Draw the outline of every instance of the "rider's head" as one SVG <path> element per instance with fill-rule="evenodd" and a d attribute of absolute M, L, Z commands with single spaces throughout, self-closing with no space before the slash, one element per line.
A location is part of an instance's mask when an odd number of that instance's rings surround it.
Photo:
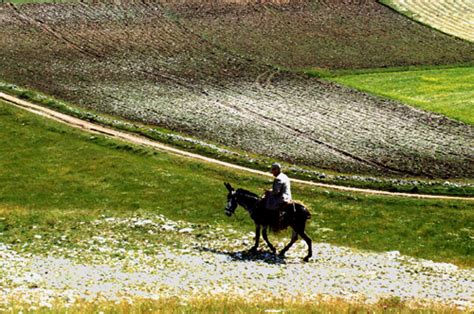
<path fill-rule="evenodd" d="M 279 175 L 281 171 L 281 165 L 278 163 L 273 163 L 271 167 L 271 172 L 275 177 Z"/>

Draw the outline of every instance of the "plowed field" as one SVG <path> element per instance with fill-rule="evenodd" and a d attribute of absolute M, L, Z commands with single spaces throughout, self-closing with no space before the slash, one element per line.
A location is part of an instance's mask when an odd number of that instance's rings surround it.
<path fill-rule="evenodd" d="M 25 5 L 18 7 L 6 4 L 0 5 L 0 79 L 36 89 L 77 104 L 86 108 L 187 133 L 211 141 L 299 164 L 345 172 L 424 176 L 450 178 L 463 177 L 472 178 L 474 173 L 473 158 L 474 129 L 470 126 L 390 101 L 386 101 L 315 79 L 274 69 L 216 45 L 197 32 L 191 30 L 188 25 L 158 3 L 135 3 L 118 5 L 77 3 L 66 5 Z M 474 47 L 463 43 L 458 47 L 472 52 Z M 469 55 L 458 52 L 458 56 L 469 59 Z M 265 10 L 272 10 L 273 6 L 264 6 Z"/>
<path fill-rule="evenodd" d="M 432 30 L 409 19 L 372 0 L 320 0 L 310 1 L 298 0 L 288 1 L 284 4 L 268 4 L 264 5 L 248 4 L 249 5 L 229 4 L 224 1 L 206 1 L 206 6 L 200 1 L 168 1 L 167 7 L 181 19 L 181 23 L 194 32 L 203 35 L 214 43 L 240 54 L 257 58 L 267 63 L 290 67 L 315 67 L 335 69 L 360 68 L 374 68 L 407 65 L 430 65 L 470 62 L 474 60 L 474 45 L 462 41 Z M 468 33 L 472 26 L 466 27 L 470 13 L 472 18 L 472 10 L 467 9 L 469 0 L 454 1 L 457 5 L 448 0 L 440 1 L 409 0 L 403 1 L 404 7 L 415 8 L 422 7 L 429 11 L 430 17 L 419 15 L 428 21 L 434 21 L 457 30 L 464 29 L 464 33 Z M 461 14 L 464 18 L 464 24 L 460 24 Z"/>

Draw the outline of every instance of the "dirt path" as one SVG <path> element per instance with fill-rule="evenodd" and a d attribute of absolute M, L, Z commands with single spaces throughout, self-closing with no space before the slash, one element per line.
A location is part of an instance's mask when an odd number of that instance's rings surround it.
<path fill-rule="evenodd" d="M 105 135 L 114 138 L 123 140 L 130 143 L 147 146 L 156 149 L 202 161 L 223 166 L 225 167 L 270 177 L 272 174 L 261 171 L 221 161 L 185 151 L 174 148 L 149 139 L 121 131 L 106 127 L 76 118 L 32 103 L 4 93 L 0 92 L 0 99 L 5 101 L 17 107 L 39 115 L 45 117 L 49 118 L 67 125 L 93 133 Z M 293 183 L 303 184 L 343 191 L 370 194 L 404 197 L 431 199 L 460 200 L 474 201 L 474 198 L 470 197 L 445 196 L 441 195 L 431 195 L 391 192 L 357 188 L 327 184 L 296 179 L 292 179 Z"/>

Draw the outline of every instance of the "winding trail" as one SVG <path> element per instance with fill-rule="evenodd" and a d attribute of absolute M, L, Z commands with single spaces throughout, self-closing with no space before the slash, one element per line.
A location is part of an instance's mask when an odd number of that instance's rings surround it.
<path fill-rule="evenodd" d="M 273 175 L 269 173 L 237 165 L 174 148 L 170 146 L 139 136 L 100 125 L 73 117 L 29 102 L 13 96 L 0 92 L 0 99 L 17 107 L 47 118 L 60 122 L 69 126 L 84 130 L 92 133 L 105 135 L 109 137 L 122 140 L 133 144 L 142 145 L 163 151 L 210 163 L 215 164 L 229 168 L 269 177 Z M 429 199 L 474 201 L 474 197 L 465 197 L 438 195 L 429 195 L 382 191 L 320 183 L 292 178 L 291 180 L 295 183 L 302 184 L 343 191 L 377 195 L 383 195 L 397 197 L 405 197 Z"/>

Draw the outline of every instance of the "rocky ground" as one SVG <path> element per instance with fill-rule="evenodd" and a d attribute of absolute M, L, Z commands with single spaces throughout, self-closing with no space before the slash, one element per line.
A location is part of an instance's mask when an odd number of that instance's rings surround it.
<path fill-rule="evenodd" d="M 31 241 L 19 244 L 0 244 L 0 310 L 7 310 L 15 304 L 26 304 L 28 309 L 48 308 L 58 304 L 68 307 L 81 300 L 93 301 L 98 300 L 115 301 L 134 298 L 155 299 L 174 297 L 184 300 L 201 296 L 224 295 L 237 298 L 250 295 L 269 299 L 273 298 L 305 302 L 333 297 L 352 302 L 376 303 L 379 299 L 396 298 L 408 304 L 441 304 L 466 309 L 473 309 L 474 271 L 470 269 L 459 269 L 455 265 L 418 259 L 402 255 L 397 251 L 378 253 L 361 251 L 322 243 L 314 243 L 314 257 L 306 264 L 301 259 L 307 251 L 303 241 L 297 243 L 287 254 L 285 259 L 276 258 L 262 249 L 257 255 L 249 255 L 245 250 L 253 243 L 252 234 L 243 234 L 228 228 L 212 228 L 208 226 L 171 221 L 161 215 L 145 218 L 137 217 L 125 218 L 106 217 L 92 222 L 78 222 L 76 232 L 92 232 L 96 235 L 76 241 L 67 234 L 60 235 L 36 234 Z M 287 240 L 279 238 L 276 243 L 280 250 Z M 151 241 L 145 235 L 156 236 L 157 241 Z"/>

